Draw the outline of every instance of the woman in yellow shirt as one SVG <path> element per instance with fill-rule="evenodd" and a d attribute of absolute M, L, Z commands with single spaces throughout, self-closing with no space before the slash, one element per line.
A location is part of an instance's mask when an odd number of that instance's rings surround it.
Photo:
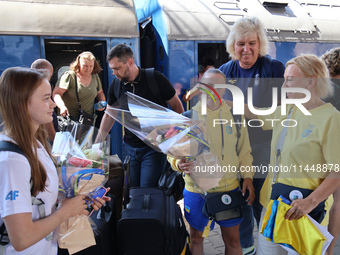
<path fill-rule="evenodd" d="M 280 106 L 272 113 L 268 115 L 257 115 L 250 112 L 248 107 L 245 107 L 245 116 L 250 119 L 260 119 L 263 123 L 262 129 L 273 129 L 271 148 L 271 163 L 269 169 L 275 167 L 277 153 L 276 148 L 280 135 L 285 125 L 289 126 L 284 141 L 277 167 L 280 171 L 274 176 L 273 170 L 269 172 L 260 194 L 260 201 L 264 208 L 268 206 L 272 193 L 281 193 L 273 188 L 273 184 L 282 184 L 314 191 L 304 198 L 301 193 L 296 196 L 300 199 L 293 200 L 291 209 L 287 211 L 285 218 L 291 220 L 297 219 L 309 213 L 332 194 L 340 185 L 340 159 L 339 155 L 340 141 L 339 131 L 340 127 L 340 113 L 330 104 L 321 100 L 332 93 L 332 87 L 330 83 L 328 71 L 324 63 L 316 55 L 301 55 L 287 62 L 284 76 L 285 80 L 282 88 L 302 88 L 308 90 L 311 96 L 309 100 L 298 107 L 289 104 Z M 259 233 L 258 246 L 258 254 L 286 254 L 287 252 L 277 244 L 267 241 L 263 235 Z M 297 92 L 289 92 L 286 99 L 303 99 L 307 95 Z M 306 115 L 300 110 L 303 106 L 312 115 Z M 281 115 L 281 107 L 286 107 L 286 115 Z M 288 113 L 291 109 L 290 122 L 286 121 Z M 262 220 L 266 210 L 262 212 Z"/>

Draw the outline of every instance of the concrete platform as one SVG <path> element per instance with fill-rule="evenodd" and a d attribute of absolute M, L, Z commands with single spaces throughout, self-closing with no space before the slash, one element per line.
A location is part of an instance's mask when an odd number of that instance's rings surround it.
<path fill-rule="evenodd" d="M 210 232 L 208 237 L 205 239 L 204 244 L 204 254 L 207 255 L 224 255 L 224 244 L 222 240 L 221 235 L 220 227 L 216 224 L 215 223 L 215 228 Z M 339 238 L 336 245 L 334 249 L 334 255 L 340 255 L 340 238 Z M 254 233 L 255 247 L 257 244 L 257 240 L 258 230 L 254 228 Z M 4 249 L 5 247 L 0 245 L 0 255 L 4 255 Z M 182 200 L 178 203 L 181 207 L 183 211 L 183 200 Z M 188 229 L 188 225 L 186 221 L 186 225 Z M 271 254 L 274 255 L 276 254 Z"/>

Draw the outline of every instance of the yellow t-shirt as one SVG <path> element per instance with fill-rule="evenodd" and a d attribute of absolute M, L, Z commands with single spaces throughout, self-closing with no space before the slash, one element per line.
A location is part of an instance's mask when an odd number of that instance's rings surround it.
<path fill-rule="evenodd" d="M 251 168 L 253 158 L 252 157 L 247 128 L 241 125 L 241 135 L 238 144 L 238 155 L 236 154 L 235 147 L 237 140 L 235 124 L 231 125 L 230 122 L 234 120 L 229 107 L 226 103 L 217 110 L 212 111 L 207 108 L 207 115 L 201 115 L 201 106 L 200 102 L 191 109 L 197 112 L 197 117 L 204 125 L 204 137 L 208 142 L 210 146 L 210 150 L 218 157 L 218 162 L 221 167 L 225 166 L 223 173 L 223 177 L 219 182 L 217 187 L 209 190 L 208 192 L 219 192 L 232 190 L 238 187 L 239 185 L 237 177 L 237 169 L 242 166 L 246 169 L 240 173 L 243 178 L 252 178 L 254 174 Z M 195 187 L 195 181 L 189 175 L 185 175 L 184 179 L 186 184 L 185 187 L 188 191 L 197 193 L 201 191 Z M 168 160 L 174 170 L 179 171 L 178 166 L 178 159 L 168 154 Z M 223 119 L 228 121 L 228 123 L 214 125 L 214 119 L 221 119 L 221 115 Z M 224 151 L 224 157 L 222 157 L 222 151 Z"/>
<path fill-rule="evenodd" d="M 270 165 L 275 166 L 275 147 L 284 125 L 295 127 L 288 127 L 287 135 L 285 139 L 281 155 L 281 159 L 278 166 L 280 171 L 277 175 L 276 182 L 294 186 L 302 188 L 315 190 L 329 174 L 329 171 L 339 171 L 340 161 L 339 151 L 340 145 L 340 137 L 339 133 L 340 127 L 340 112 L 335 109 L 332 105 L 328 103 L 309 111 L 312 115 L 305 115 L 295 106 L 291 116 L 292 122 L 285 121 L 281 122 L 287 118 L 288 113 L 292 105 L 288 105 L 285 117 L 281 115 L 281 107 L 278 107 L 275 112 L 269 115 L 258 117 L 264 122 L 263 129 L 273 129 L 273 133 L 271 147 L 271 156 Z M 270 200 L 272 185 L 273 172 L 269 172 L 261 191 L 260 196 L 260 203 L 266 208 Z"/>

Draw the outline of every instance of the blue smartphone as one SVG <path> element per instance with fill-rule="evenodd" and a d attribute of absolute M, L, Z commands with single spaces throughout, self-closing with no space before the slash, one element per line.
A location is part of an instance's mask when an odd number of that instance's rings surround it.
<path fill-rule="evenodd" d="M 96 201 L 99 196 L 101 198 L 105 196 L 108 191 L 108 189 L 102 186 L 102 187 L 96 189 L 93 194 L 92 197 L 92 199 L 96 199 Z M 89 211 L 89 217 L 93 212 L 93 210 L 92 203 L 93 202 L 89 201 L 87 210 Z"/>

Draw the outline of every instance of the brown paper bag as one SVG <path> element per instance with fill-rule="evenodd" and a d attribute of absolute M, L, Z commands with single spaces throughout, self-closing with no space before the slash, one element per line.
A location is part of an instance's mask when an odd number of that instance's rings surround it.
<path fill-rule="evenodd" d="M 68 249 L 70 254 L 73 254 L 89 247 L 96 244 L 93 231 L 91 225 L 89 221 L 88 216 L 84 215 L 80 215 L 71 218 L 64 222 L 59 226 L 58 237 L 58 243 L 60 248 Z"/>

